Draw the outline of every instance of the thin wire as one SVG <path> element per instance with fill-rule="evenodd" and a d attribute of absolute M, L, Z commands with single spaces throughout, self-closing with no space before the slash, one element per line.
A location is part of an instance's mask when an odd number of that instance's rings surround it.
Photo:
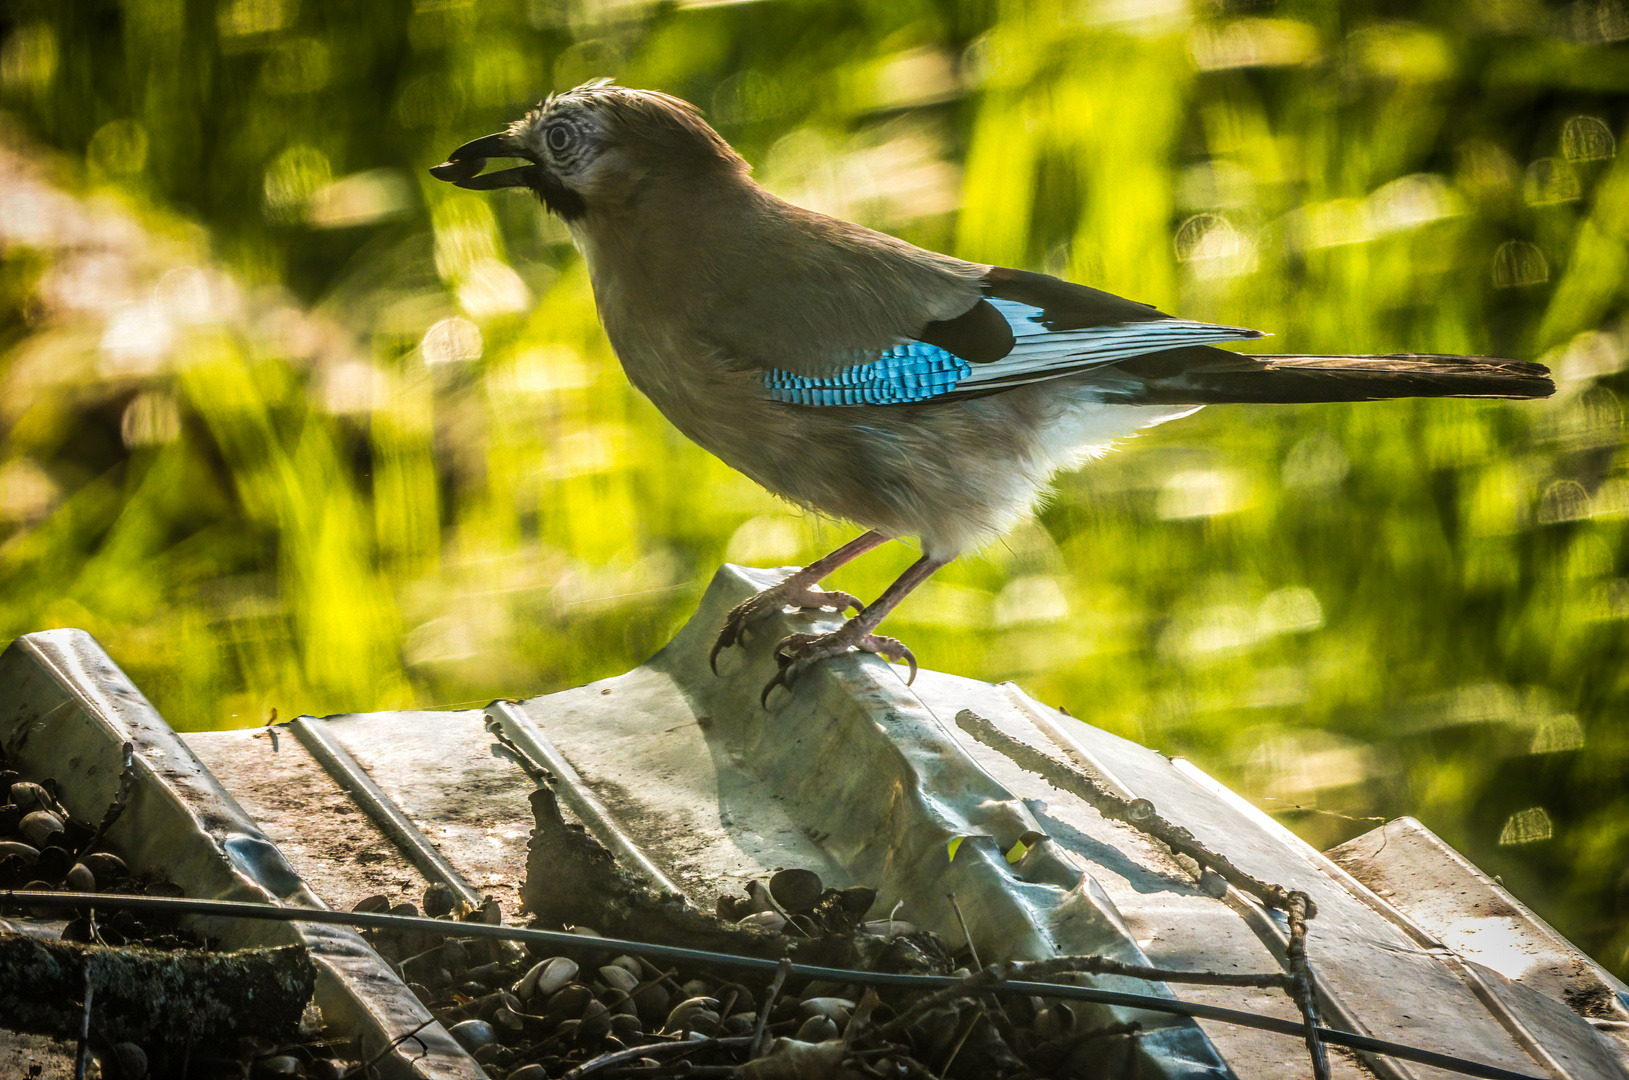
<path fill-rule="evenodd" d="M 744 969 L 772 975 L 781 969 L 781 962 L 761 958 L 564 932 L 394 915 L 279 906 L 259 903 L 163 897 L 0 890 L 0 906 L 145 910 L 171 913 L 332 924 L 401 931 L 417 931 L 461 937 L 483 937 L 558 947 L 603 949 L 690 964 Z M 1076 999 L 1095 1003 L 1216 1021 L 1304 1039 L 1307 1029 L 1304 1023 L 1177 999 L 1057 983 L 1006 981 L 980 988 L 985 992 Z M 1534 1075 L 1369 1036 L 1319 1027 L 1316 1034 L 1326 1043 L 1406 1060 L 1486 1080 L 1548 1080 Z M 868 972 L 793 963 L 788 970 L 798 977 L 873 986 L 934 990 L 963 982 L 955 977 Z"/>

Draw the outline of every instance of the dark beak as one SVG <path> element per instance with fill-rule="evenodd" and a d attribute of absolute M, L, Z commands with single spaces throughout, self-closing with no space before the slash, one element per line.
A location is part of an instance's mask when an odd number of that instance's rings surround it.
<path fill-rule="evenodd" d="M 459 147 L 450 154 L 447 161 L 428 170 L 433 177 L 470 190 L 493 190 L 506 187 L 529 186 L 536 180 L 538 167 L 532 164 L 481 175 L 489 157 L 526 157 L 506 133 L 497 133 L 473 140 Z"/>

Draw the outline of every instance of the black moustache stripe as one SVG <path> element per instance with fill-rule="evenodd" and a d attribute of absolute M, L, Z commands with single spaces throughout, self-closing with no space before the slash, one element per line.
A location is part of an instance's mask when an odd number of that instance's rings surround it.
<path fill-rule="evenodd" d="M 582 218 L 587 212 L 586 203 L 580 194 L 566 187 L 554 176 L 545 170 L 537 170 L 541 175 L 539 180 L 533 184 L 533 188 L 542 200 L 549 211 L 554 213 L 568 223 Z"/>

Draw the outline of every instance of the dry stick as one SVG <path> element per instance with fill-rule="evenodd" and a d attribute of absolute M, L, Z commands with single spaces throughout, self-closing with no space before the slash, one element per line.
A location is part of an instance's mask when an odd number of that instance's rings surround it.
<path fill-rule="evenodd" d="M 756 1058 L 762 1055 L 769 1014 L 772 1010 L 780 991 L 791 973 L 792 965 L 790 959 L 782 958 L 779 963 L 778 970 L 768 989 L 764 1005 L 756 1020 L 749 1058 Z"/>
<path fill-rule="evenodd" d="M 604 1053 L 577 1066 L 564 1074 L 563 1080 L 578 1080 L 583 1076 L 620 1063 L 644 1057 L 684 1050 L 688 1051 L 711 1048 L 735 1048 L 748 1046 L 752 1041 L 752 1037 L 742 1036 L 725 1038 L 710 1038 L 677 1042 L 657 1042 Z"/>
<path fill-rule="evenodd" d="M 1263 881 L 1243 871 L 1224 856 L 1205 847 L 1188 829 L 1162 818 L 1148 799 L 1126 800 L 1086 774 L 1002 732 L 990 721 L 965 708 L 955 716 L 958 725 L 979 741 L 1003 754 L 1023 769 L 1041 777 L 1056 788 L 1081 798 L 1105 817 L 1121 821 L 1165 843 L 1175 853 L 1189 856 L 1202 868 L 1213 869 L 1232 886 L 1287 914 L 1291 928 L 1287 957 L 1292 976 L 1284 988 L 1302 1013 L 1315 1080 L 1328 1080 L 1327 1052 L 1317 1034 L 1315 990 L 1305 951 L 1306 923 L 1316 916 L 1316 905 L 1306 893 Z"/>
<path fill-rule="evenodd" d="M 1313 977 L 1306 957 L 1307 911 L 1312 902 L 1303 893 L 1293 892 L 1290 899 L 1289 918 L 1290 932 L 1286 955 L 1292 978 L 1291 994 L 1302 1014 L 1305 1025 L 1305 1041 L 1311 1058 L 1315 1080 L 1329 1080 L 1330 1074 L 1326 1049 L 1318 1034 L 1319 1021 Z"/>
<path fill-rule="evenodd" d="M 992 722 L 966 708 L 956 715 L 956 723 L 971 736 L 1012 760 L 1017 766 L 1046 780 L 1053 787 L 1084 800 L 1106 818 L 1121 821 L 1161 841 L 1177 853 L 1187 855 L 1200 865 L 1214 870 L 1230 884 L 1273 908 L 1288 911 L 1290 891 L 1279 885 L 1267 883 L 1243 871 L 1224 856 L 1205 847 L 1187 828 L 1168 821 L 1156 813 L 1153 804 L 1145 799 L 1127 801 L 1084 772 L 1000 731 Z M 1307 919 L 1314 918 L 1317 908 L 1308 901 Z"/>
<path fill-rule="evenodd" d="M 954 892 L 949 892 L 947 897 L 956 915 L 961 928 L 964 934 L 973 963 L 975 969 L 982 969 L 983 965 L 976 950 L 967 922 Z"/>
<path fill-rule="evenodd" d="M 86 963 L 84 975 L 84 1006 L 81 1026 L 78 1037 L 75 1063 L 74 1080 L 85 1080 L 89 1061 L 89 1039 L 94 988 L 92 977 L 91 965 Z"/>
<path fill-rule="evenodd" d="M 947 897 L 953 908 L 965 937 L 975 970 L 980 970 L 983 966 L 971 936 L 967 922 L 954 892 L 949 892 Z M 1001 1032 L 1002 1036 L 1010 1041 L 1014 1033 L 1014 1027 L 1000 999 L 995 999 L 993 1003 L 1002 1021 Z M 947 1064 L 942 1071 L 949 1070 Z"/>
<path fill-rule="evenodd" d="M 975 1012 L 964 1026 L 939 1071 L 942 1074 L 947 1074 L 963 1046 L 978 1024 L 988 1019 L 982 1012 Z"/>

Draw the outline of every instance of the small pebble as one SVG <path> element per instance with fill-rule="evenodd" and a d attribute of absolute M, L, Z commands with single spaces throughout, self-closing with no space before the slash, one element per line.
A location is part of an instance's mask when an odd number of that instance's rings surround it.
<path fill-rule="evenodd" d="M 777 932 L 781 931 L 786 925 L 787 920 L 777 912 L 771 911 L 759 911 L 740 919 L 735 925 L 745 928 Z"/>
<path fill-rule="evenodd" d="M 75 863 L 65 875 L 64 884 L 69 891 L 89 893 L 97 892 L 97 885 L 93 873 L 82 863 Z"/>
<path fill-rule="evenodd" d="M 449 1034 L 462 1046 L 467 1050 L 473 1052 L 494 1042 L 497 1036 L 491 1024 L 481 1020 L 467 1020 L 453 1025 L 449 1030 Z"/>
<path fill-rule="evenodd" d="M 128 869 L 122 859 L 110 853 L 100 852 L 93 852 L 84 856 L 81 860 L 100 882 L 107 882 L 128 875 Z"/>
<path fill-rule="evenodd" d="M 510 980 L 510 974 L 505 965 L 497 962 L 491 962 L 467 969 L 463 975 L 466 980 L 477 982 L 487 987 L 496 988 L 504 986 Z"/>
<path fill-rule="evenodd" d="M 40 854 L 37 847 L 18 841 L 0 841 L 0 859 L 13 856 L 20 858 L 26 864 L 31 865 L 37 862 Z"/>
<path fill-rule="evenodd" d="M 507 1080 L 547 1080 L 547 1073 L 541 1064 L 531 1063 L 511 1072 L 507 1075 Z"/>
<path fill-rule="evenodd" d="M 845 911 L 856 918 L 864 916 L 874 904 L 877 893 L 875 889 L 867 886 L 854 886 L 842 891 L 840 897 L 841 905 Z"/>
<path fill-rule="evenodd" d="M 453 889 L 443 882 L 433 882 L 426 888 L 423 898 L 423 910 L 428 917 L 437 918 L 452 912 L 457 905 L 458 899 Z"/>
<path fill-rule="evenodd" d="M 587 986 L 573 983 L 564 987 L 549 998 L 543 1014 L 552 1019 L 566 1019 L 580 1017 L 582 1011 L 593 998 L 593 993 Z"/>
<path fill-rule="evenodd" d="M 689 998 L 681 1002 L 670 1011 L 663 1030 L 674 1033 L 684 1030 L 698 1031 L 709 1036 L 716 1034 L 720 1023 L 717 999 L 697 996 Z"/>
<path fill-rule="evenodd" d="M 575 979 L 579 971 L 579 965 L 567 957 L 552 957 L 535 964 L 513 987 L 515 993 L 527 1001 L 536 995 L 547 998 Z"/>
<path fill-rule="evenodd" d="M 516 1055 L 514 1051 L 500 1043 L 491 1043 L 474 1051 L 473 1056 L 479 1065 L 502 1065 L 512 1060 Z"/>
<path fill-rule="evenodd" d="M 612 1018 L 610 1012 L 603 1003 L 597 1000 L 591 1000 L 586 1007 L 580 1021 L 578 1036 L 585 1041 L 602 1039 L 612 1031 Z"/>
<path fill-rule="evenodd" d="M 626 968 L 614 964 L 604 966 L 599 969 L 601 980 L 608 986 L 629 993 L 637 987 L 641 980 L 635 975 L 629 972 Z"/>
<path fill-rule="evenodd" d="M 845 1023 L 855 1007 L 855 1002 L 837 997 L 815 997 L 803 1000 L 798 1009 L 798 1015 L 803 1017 L 826 1016 L 840 1025 Z"/>
<path fill-rule="evenodd" d="M 651 982 L 641 987 L 631 995 L 631 1001 L 641 1018 L 647 1022 L 659 1022 L 666 1016 L 672 1003 L 672 994 L 659 982 Z"/>
<path fill-rule="evenodd" d="M 823 891 L 823 885 L 818 875 L 809 870 L 795 868 L 781 870 L 772 876 L 769 882 L 769 892 L 786 912 L 806 913 L 813 910 Z"/>
<path fill-rule="evenodd" d="M 389 897 L 382 893 L 377 893 L 358 901 L 353 907 L 352 911 L 358 913 L 381 913 L 389 910 L 391 906 Z"/>
<path fill-rule="evenodd" d="M 303 1076 L 303 1071 L 300 1059 L 290 1055 L 277 1055 L 256 1060 L 251 1069 L 251 1077 L 255 1080 L 274 1080 L 274 1078 L 289 1078 Z"/>
<path fill-rule="evenodd" d="M 821 1015 L 808 1017 L 798 1029 L 794 1037 L 799 1041 L 811 1043 L 818 1043 L 837 1038 L 840 1032 L 838 1026 L 831 1018 Z"/>
<path fill-rule="evenodd" d="M 55 834 L 60 834 L 63 830 L 63 822 L 58 816 L 46 810 L 36 810 L 25 815 L 20 824 L 20 830 L 25 840 L 37 847 L 44 847 Z"/>
<path fill-rule="evenodd" d="M 9 801 L 20 808 L 26 813 L 40 809 L 48 809 L 53 806 L 53 801 L 43 787 L 37 783 L 22 781 L 11 785 Z"/>

